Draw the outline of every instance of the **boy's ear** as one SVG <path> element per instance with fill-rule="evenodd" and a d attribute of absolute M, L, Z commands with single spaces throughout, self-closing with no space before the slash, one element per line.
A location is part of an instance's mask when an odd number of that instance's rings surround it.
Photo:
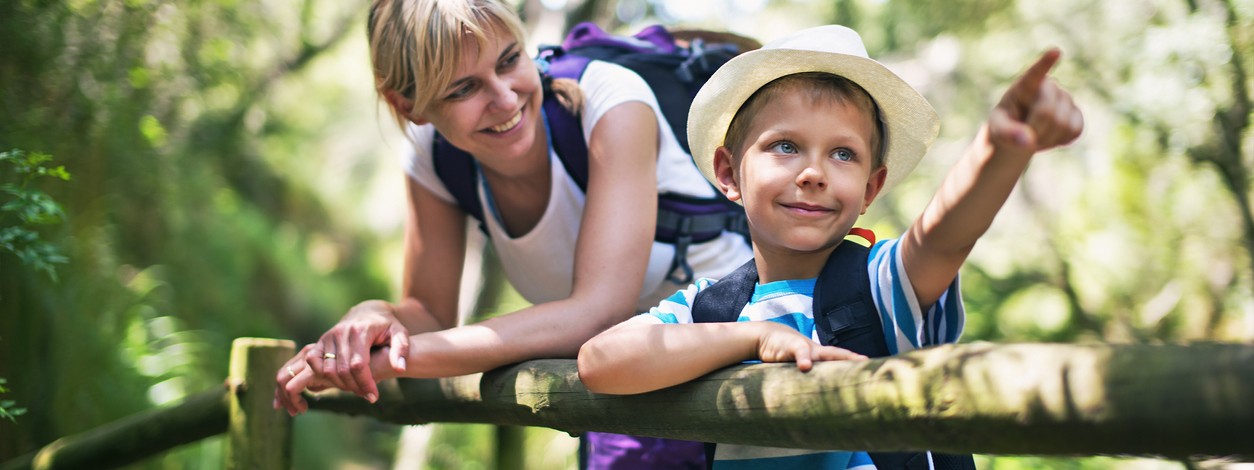
<path fill-rule="evenodd" d="M 732 158 L 731 151 L 725 146 L 721 146 L 716 149 L 713 161 L 713 168 L 718 187 L 728 200 L 735 202 L 741 199 L 741 192 L 737 181 L 735 168 L 732 163 Z"/>
<path fill-rule="evenodd" d="M 882 189 L 886 180 L 887 174 L 887 166 L 881 166 L 873 171 L 867 181 L 864 197 L 864 203 L 860 214 L 865 215 L 871 204 Z"/>
<path fill-rule="evenodd" d="M 396 112 L 405 117 L 410 121 L 418 125 L 422 125 L 430 122 L 419 116 L 413 116 L 413 102 L 403 96 L 398 92 L 394 90 L 385 90 L 383 94 L 386 101 Z"/>

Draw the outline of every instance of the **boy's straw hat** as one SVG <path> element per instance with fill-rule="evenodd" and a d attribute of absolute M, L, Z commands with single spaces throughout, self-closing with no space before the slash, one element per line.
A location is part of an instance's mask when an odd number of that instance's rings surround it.
<path fill-rule="evenodd" d="M 867 91 L 879 107 L 885 130 L 885 163 L 889 171 L 883 190 L 887 190 L 903 179 L 916 165 L 939 132 L 939 121 L 934 109 L 916 90 L 881 64 L 869 58 L 864 45 L 856 32 L 844 26 L 828 25 L 802 30 L 771 42 L 758 49 L 737 56 L 719 68 L 697 94 L 690 110 L 688 131 L 693 157 L 699 169 L 712 184 L 717 184 L 713 170 L 713 159 L 716 149 L 724 144 L 726 133 L 733 117 L 750 96 L 767 83 L 784 76 L 804 72 L 824 72 L 842 76 L 856 83 Z"/>

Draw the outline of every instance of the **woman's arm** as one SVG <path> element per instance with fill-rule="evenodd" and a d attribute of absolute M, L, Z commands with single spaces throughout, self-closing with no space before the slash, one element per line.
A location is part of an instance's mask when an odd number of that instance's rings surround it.
<path fill-rule="evenodd" d="M 1083 117 L 1069 94 L 1048 77 L 1048 73 L 1060 56 L 1056 49 L 1043 54 L 1007 91 L 965 154 L 946 176 L 936 194 L 919 218 L 912 224 L 903 240 L 902 259 L 920 305 L 925 310 L 935 303 L 952 282 L 977 240 L 985 233 L 1017 182 L 1033 154 L 1072 142 L 1083 129 Z"/>

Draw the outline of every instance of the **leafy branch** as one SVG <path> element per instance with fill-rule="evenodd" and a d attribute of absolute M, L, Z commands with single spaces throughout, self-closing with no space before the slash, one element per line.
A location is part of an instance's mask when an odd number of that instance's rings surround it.
<path fill-rule="evenodd" d="M 15 402 L 11 400 L 0 400 L 0 418 L 6 418 L 13 422 L 16 422 L 15 417 L 24 414 L 27 410 L 24 408 L 18 408 L 14 406 Z M 0 393 L 5 393 L 9 391 L 4 385 L 8 382 L 5 378 L 0 378 Z"/>
<path fill-rule="evenodd" d="M 60 205 L 44 192 L 30 185 L 38 179 L 47 178 L 69 181 L 71 176 L 62 165 L 50 166 L 52 158 L 49 154 L 14 149 L 0 153 L 0 165 L 13 171 L 0 171 L 0 234 L 0 252 L 11 252 L 25 264 L 36 270 L 43 271 L 56 281 L 55 264 L 67 263 L 67 258 L 52 244 L 42 239 L 32 226 L 55 224 L 61 222 L 64 215 Z"/>

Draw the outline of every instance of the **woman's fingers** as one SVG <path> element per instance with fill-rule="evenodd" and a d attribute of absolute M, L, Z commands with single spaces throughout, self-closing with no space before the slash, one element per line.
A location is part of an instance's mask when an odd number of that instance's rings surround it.
<path fill-rule="evenodd" d="M 318 343 L 315 343 L 306 355 L 306 361 L 310 369 L 315 373 L 320 376 L 334 387 L 346 390 L 349 390 L 336 374 L 336 366 L 338 355 L 334 352 L 337 344 L 334 336 L 330 336 L 334 330 L 321 338 Z"/>
<path fill-rule="evenodd" d="M 346 370 L 357 394 L 372 403 L 376 402 L 378 395 L 377 387 L 371 370 L 369 366 L 371 344 L 365 341 L 361 335 L 354 335 L 349 338 L 348 356 L 343 359 L 341 370 Z"/>
<path fill-rule="evenodd" d="M 304 381 L 297 381 L 303 375 L 311 375 L 302 355 L 298 355 L 284 365 L 278 372 L 275 393 L 274 405 L 276 409 L 282 408 L 293 416 L 306 410 L 307 405 L 300 393 L 305 389 Z"/>

